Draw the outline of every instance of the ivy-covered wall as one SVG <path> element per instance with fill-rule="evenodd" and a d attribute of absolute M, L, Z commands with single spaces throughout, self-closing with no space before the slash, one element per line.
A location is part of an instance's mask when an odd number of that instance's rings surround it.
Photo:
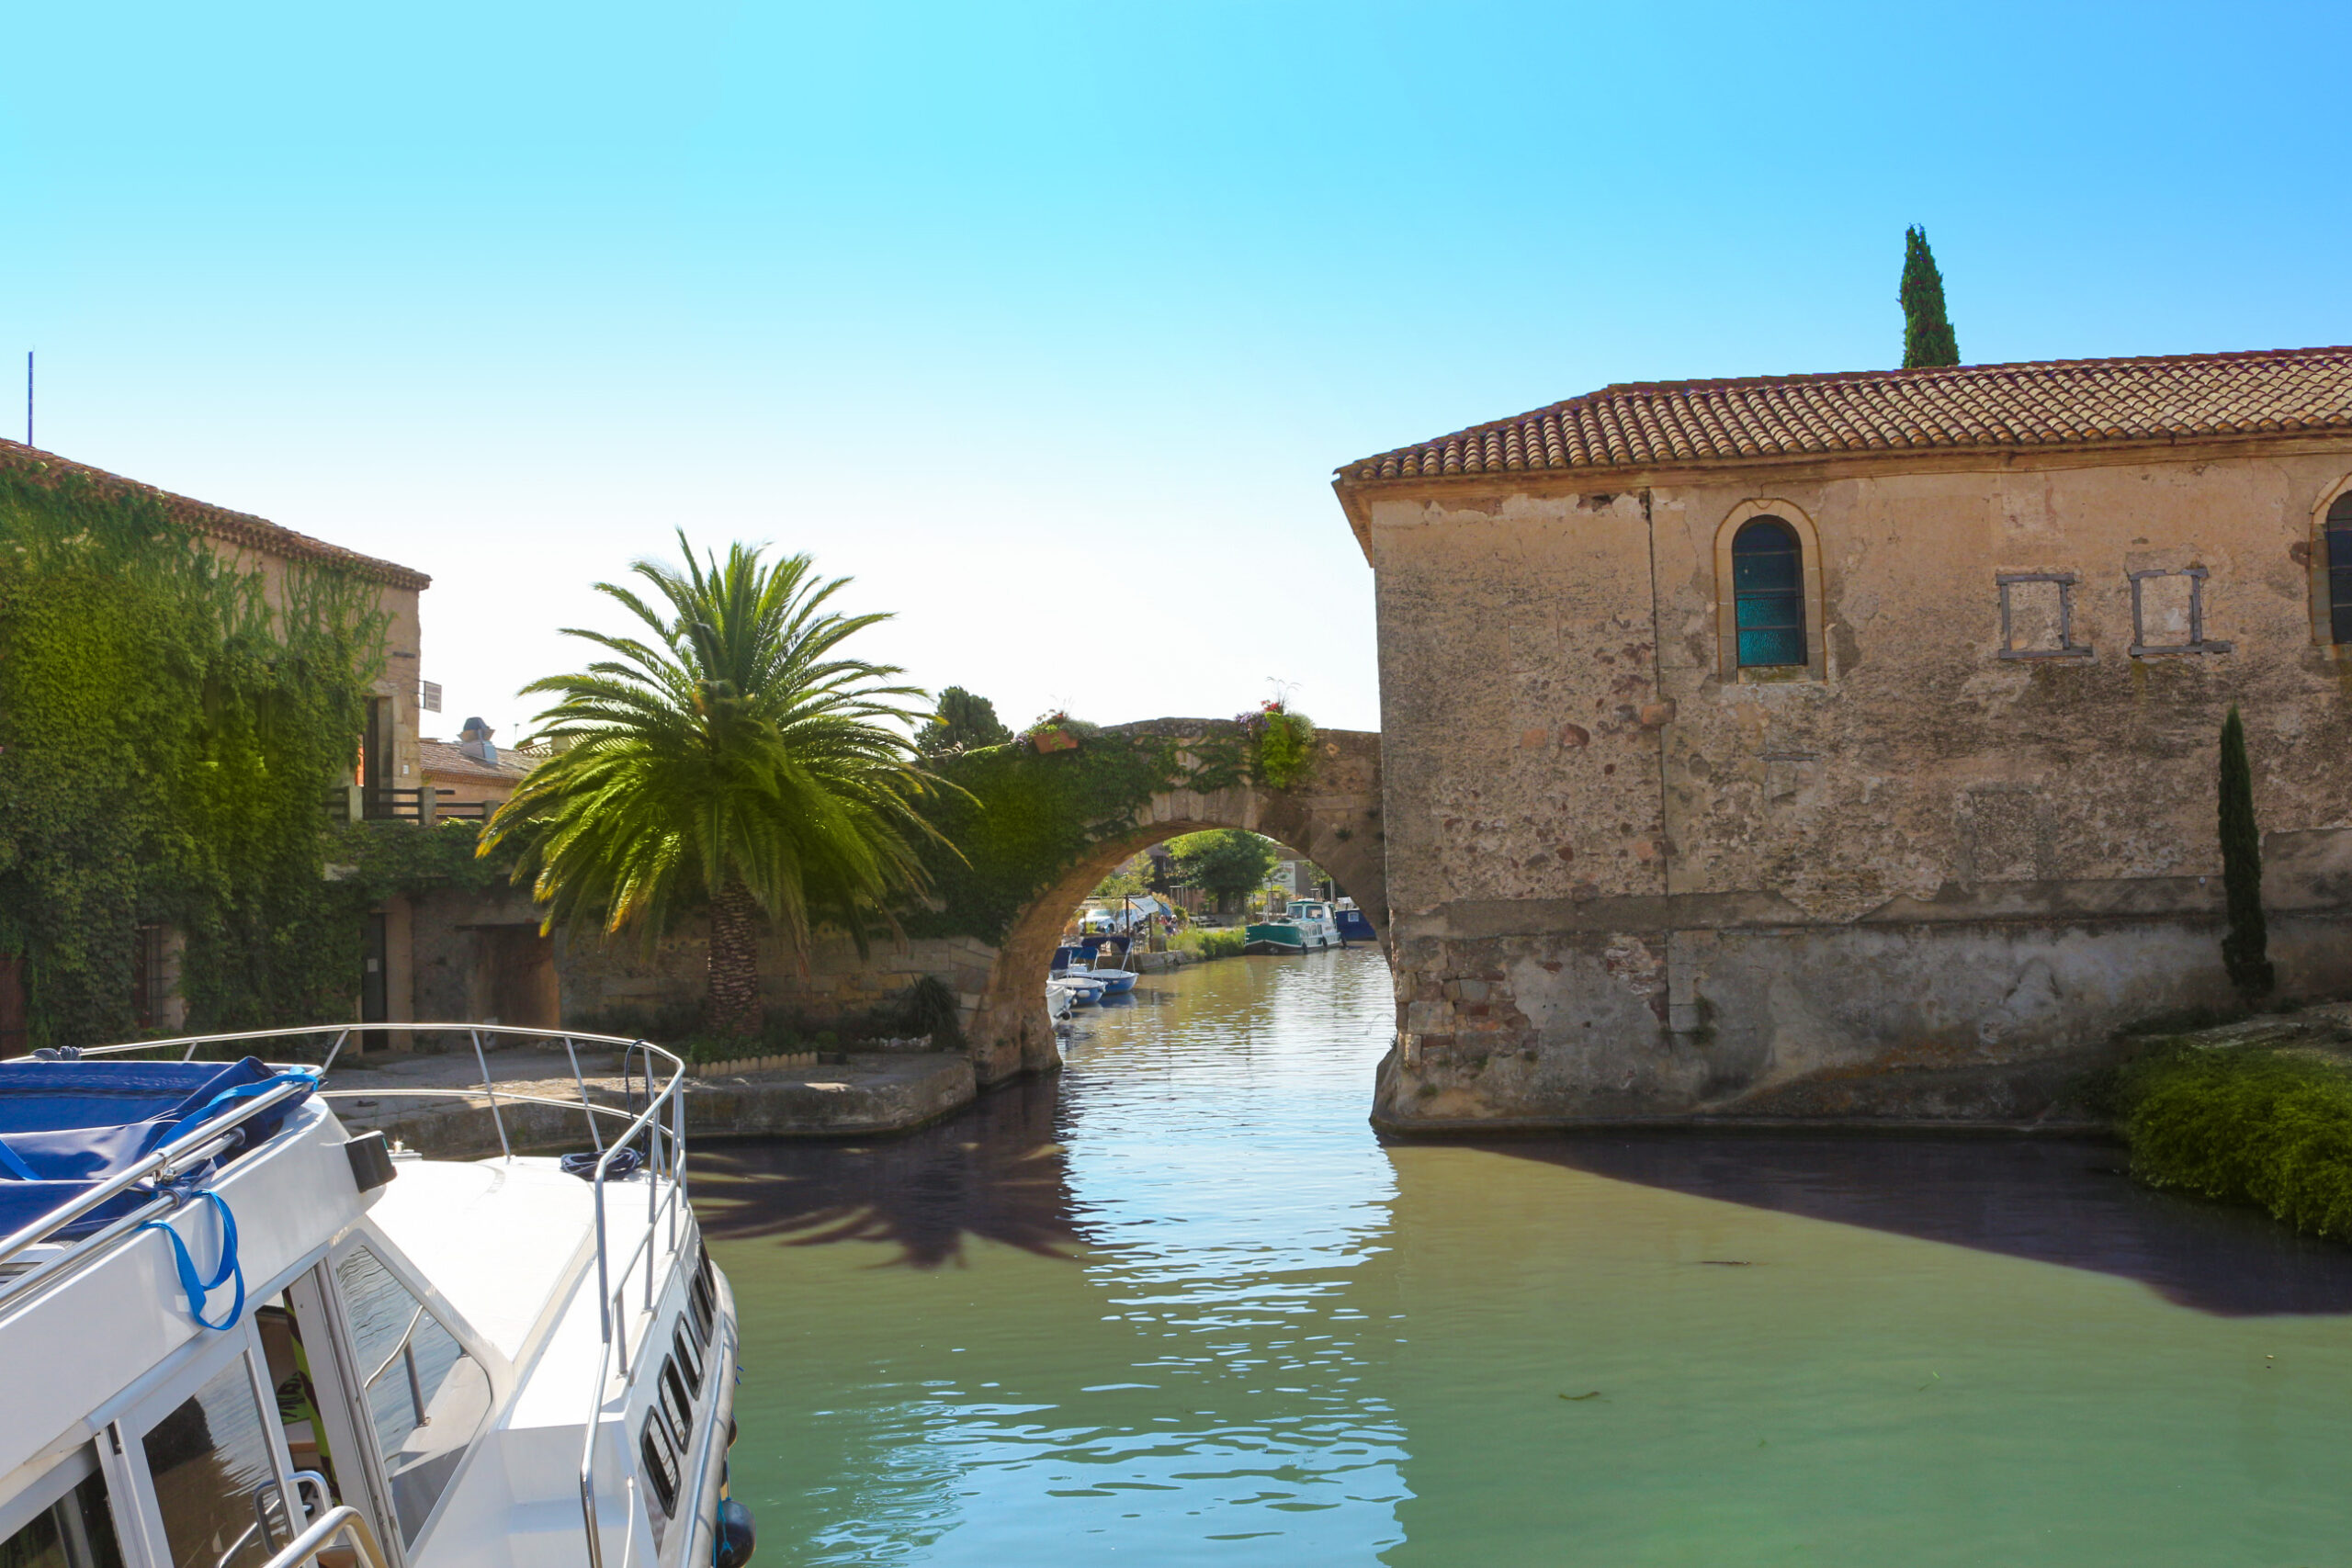
<path fill-rule="evenodd" d="M 368 897 L 362 885 L 325 880 L 324 797 L 349 775 L 364 718 L 364 697 L 381 662 L 384 619 L 374 586 L 320 564 L 289 568 L 269 595 L 258 572 L 226 564 L 149 495 L 0 470 L 0 954 L 22 959 L 30 1047 L 126 1038 L 134 1031 L 133 954 L 142 922 L 174 924 L 187 936 L 181 986 L 190 1030 L 225 1030 L 352 1014 Z"/>
<path fill-rule="evenodd" d="M 1083 733 L 1073 750 L 1040 754 L 1025 741 L 987 748 L 934 761 L 933 769 L 955 787 L 933 797 L 925 811 L 960 857 L 934 845 L 926 856 L 934 888 L 929 903 L 903 917 L 906 934 L 918 937 L 967 936 L 998 943 L 1036 895 L 1079 861 L 1109 829 L 1124 827 L 1155 793 L 1180 785 L 1206 794 L 1240 782 L 1252 763 L 1250 742 L 1238 724 L 1163 721 Z"/>

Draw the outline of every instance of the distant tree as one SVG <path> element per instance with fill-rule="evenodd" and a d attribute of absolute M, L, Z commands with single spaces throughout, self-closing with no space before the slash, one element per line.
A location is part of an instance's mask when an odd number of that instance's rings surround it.
<path fill-rule="evenodd" d="M 1170 842 L 1175 855 L 1178 879 L 1184 885 L 1199 887 L 1216 897 L 1219 912 L 1229 910 L 1234 900 L 1261 888 L 1278 858 L 1273 843 L 1259 835 L 1239 829 L 1222 829 L 1182 836 Z"/>
<path fill-rule="evenodd" d="M 2222 958 L 2232 984 L 2250 1004 L 2267 996 L 2275 987 L 2275 971 L 2267 955 L 2267 924 L 2262 903 L 2260 835 L 2253 807 L 2251 771 L 2240 714 L 2233 705 L 2225 719 L 2221 737 L 2219 787 L 2219 829 L 2222 859 L 2227 924 L 2222 941 Z"/>
<path fill-rule="evenodd" d="M 1106 874 L 1090 894 L 1090 897 L 1106 900 L 1143 896 L 1148 890 L 1141 869 L 1131 865 L 1125 865 Z"/>
<path fill-rule="evenodd" d="M 920 755 L 935 758 L 1011 742 L 1014 734 L 1000 720 L 991 702 L 956 685 L 940 691 L 934 710 L 917 731 L 915 746 Z"/>
<path fill-rule="evenodd" d="M 1915 226 L 1906 230 L 1906 251 L 1900 288 L 1900 300 L 1905 315 L 1904 368 L 1960 365 L 1955 332 L 1948 317 L 1942 280 L 1923 228 Z"/>

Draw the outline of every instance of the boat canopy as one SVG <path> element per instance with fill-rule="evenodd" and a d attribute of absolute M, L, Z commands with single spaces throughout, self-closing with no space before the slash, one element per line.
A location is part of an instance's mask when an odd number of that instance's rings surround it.
<path fill-rule="evenodd" d="M 13 1235 L 158 1150 L 281 1082 L 316 1084 L 316 1074 L 305 1069 L 283 1073 L 248 1056 L 234 1063 L 20 1059 L 0 1062 L 0 1235 Z M 235 1131 L 242 1142 L 217 1158 L 224 1161 L 238 1150 L 255 1148 L 276 1134 L 292 1108 L 310 1093 L 308 1087 L 245 1121 Z M 95 1231 L 155 1196 L 143 1182 L 108 1201 L 57 1233 L 67 1237 Z"/>

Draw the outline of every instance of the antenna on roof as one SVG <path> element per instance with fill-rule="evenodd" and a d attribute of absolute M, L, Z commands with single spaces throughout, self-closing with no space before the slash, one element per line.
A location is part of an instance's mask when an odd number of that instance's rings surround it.
<path fill-rule="evenodd" d="M 34 417 L 34 351 L 28 349 L 27 358 L 27 409 L 26 446 L 33 446 Z"/>

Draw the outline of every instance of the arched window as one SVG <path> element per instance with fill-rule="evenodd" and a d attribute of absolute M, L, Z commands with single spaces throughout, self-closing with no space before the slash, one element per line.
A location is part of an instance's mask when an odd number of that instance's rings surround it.
<path fill-rule="evenodd" d="M 2352 491 L 2337 497 L 2327 513 L 2325 537 L 2329 598 L 2332 618 L 2332 640 L 2337 644 L 2352 644 Z"/>
<path fill-rule="evenodd" d="M 1801 543 L 1795 530 L 1780 517 L 1758 516 L 1741 525 L 1731 545 L 1736 629 L 1736 662 L 1742 668 L 1805 665 L 1808 661 Z"/>

